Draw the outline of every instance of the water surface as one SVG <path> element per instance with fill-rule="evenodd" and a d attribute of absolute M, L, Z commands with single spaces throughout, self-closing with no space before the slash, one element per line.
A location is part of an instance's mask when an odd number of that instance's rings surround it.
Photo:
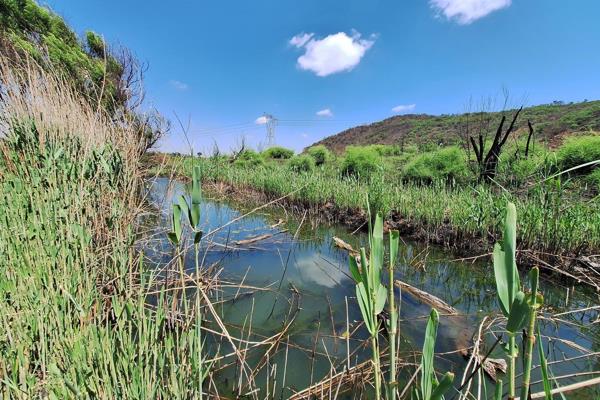
<path fill-rule="evenodd" d="M 370 350 L 363 342 L 367 337 L 366 328 L 357 326 L 362 317 L 355 298 L 355 286 L 348 273 L 348 253 L 334 246 L 332 239 L 335 235 L 357 248 L 367 243 L 366 233 L 352 233 L 347 228 L 295 217 L 276 207 L 260 210 L 235 222 L 229 222 L 247 213 L 253 206 L 234 199 L 207 199 L 202 202 L 202 231 L 207 232 L 231 223 L 213 235 L 204 238 L 200 252 L 203 266 L 217 265 L 221 280 L 269 290 L 255 290 L 226 287 L 217 295 L 217 308 L 232 335 L 246 337 L 251 328 L 251 341 L 260 341 L 279 332 L 288 324 L 287 333 L 265 358 L 264 352 L 269 346 L 263 346 L 249 353 L 248 367 L 269 365 L 258 370 L 255 380 L 261 391 L 259 398 L 269 397 L 284 398 L 328 376 L 333 365 L 338 373 L 343 370 L 348 351 L 352 354 L 350 364 L 354 365 L 368 358 Z M 473 336 L 484 318 L 491 321 L 498 313 L 492 266 L 486 261 L 456 261 L 457 257 L 446 250 L 403 240 L 395 277 L 442 299 L 461 312 L 458 317 L 442 317 L 436 347 L 436 370 L 453 370 L 459 382 L 467 361 L 459 350 L 471 345 Z M 570 287 L 543 278 L 541 286 L 547 308 L 540 323 L 544 345 L 555 378 L 577 373 L 578 377 L 559 379 L 560 385 L 595 377 L 589 372 L 600 370 L 597 357 L 581 356 L 599 350 L 599 309 L 569 312 L 598 305 L 597 295 L 583 287 Z M 156 265 L 164 265 L 172 258 L 172 249 L 163 231 L 170 228 L 171 203 L 186 190 L 182 183 L 159 178 L 150 184 L 149 198 L 158 210 L 158 216 L 149 221 L 152 240 L 146 246 L 146 252 Z M 409 363 L 419 362 L 412 353 L 421 349 L 426 320 L 431 308 L 417 297 L 401 293 L 401 350 Z M 232 394 L 239 377 L 239 365 L 218 370 L 214 378 L 222 395 Z M 211 353 L 227 354 L 232 349 L 223 340 L 211 340 L 209 344 Z M 569 394 L 569 398 L 598 398 L 600 390 L 596 387 Z M 238 241 L 266 234 L 273 236 L 248 245 L 236 245 Z M 185 260 L 190 272 L 194 272 L 194 256 L 190 250 Z M 492 333 L 485 336 L 487 350 L 494 340 Z M 500 345 L 491 357 L 504 358 Z M 493 393 L 493 383 L 486 378 L 487 393 Z M 346 341 L 347 320 L 350 326 L 351 339 Z M 539 370 L 533 372 L 532 382 L 539 380 Z M 550 320 L 550 314 L 567 313 Z M 415 370 L 408 368 L 404 372 L 407 376 Z M 543 390 L 537 383 L 532 391 Z"/>

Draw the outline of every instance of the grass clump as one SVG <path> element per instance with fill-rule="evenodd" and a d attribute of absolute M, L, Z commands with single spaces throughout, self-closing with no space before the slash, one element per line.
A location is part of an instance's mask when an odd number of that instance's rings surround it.
<path fill-rule="evenodd" d="M 567 138 L 563 145 L 559 149 L 557 153 L 559 167 L 563 170 L 576 167 L 580 165 L 594 161 L 600 160 L 600 135 L 592 135 L 578 136 Z M 580 173 L 586 173 L 591 171 L 594 167 L 590 167 L 580 169 Z"/>
<path fill-rule="evenodd" d="M 373 148 L 367 147 L 350 146 L 346 148 L 345 156 L 342 162 L 341 169 L 342 175 L 360 178 L 367 178 L 376 172 L 381 170 L 381 158 L 378 152 Z"/>
<path fill-rule="evenodd" d="M 253 150 L 248 149 L 243 151 L 237 158 L 234 163 L 235 165 L 243 167 L 248 167 L 246 166 L 254 167 L 264 165 L 264 159 L 260 154 Z"/>
<path fill-rule="evenodd" d="M 316 166 L 321 166 L 325 164 L 332 158 L 332 154 L 326 146 L 322 145 L 319 145 L 311 147 L 307 150 L 307 154 L 313 158 Z"/>
<path fill-rule="evenodd" d="M 315 167 L 315 163 L 314 158 L 308 155 L 299 155 L 290 159 L 289 163 L 289 167 L 292 171 L 299 172 L 310 172 L 314 171 Z"/>
<path fill-rule="evenodd" d="M 284 160 L 292 158 L 294 155 L 294 151 L 280 146 L 276 146 L 268 148 L 261 153 L 266 159 L 273 159 Z"/>
<path fill-rule="evenodd" d="M 409 179 L 420 182 L 431 182 L 440 180 L 448 182 L 464 178 L 467 174 L 468 169 L 465 160 L 464 152 L 456 146 L 451 146 L 437 150 L 416 155 L 407 163 L 403 169 L 403 176 Z"/>

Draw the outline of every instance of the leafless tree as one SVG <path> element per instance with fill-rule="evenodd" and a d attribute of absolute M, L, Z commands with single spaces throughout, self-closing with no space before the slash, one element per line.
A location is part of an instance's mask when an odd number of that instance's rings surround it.
<path fill-rule="evenodd" d="M 237 138 L 235 146 L 231 149 L 232 156 L 230 160 L 231 163 L 235 162 L 242 154 L 247 148 L 246 141 L 246 137 L 242 135 L 242 136 Z"/>
<path fill-rule="evenodd" d="M 491 112 L 494 104 L 493 99 L 487 99 L 482 101 L 480 107 L 480 111 L 474 113 L 468 112 L 465 115 L 465 124 L 461 134 L 462 144 L 467 154 L 468 159 L 471 160 L 471 150 L 474 154 L 476 159 L 476 172 L 481 182 L 488 182 L 493 181 L 496 176 L 498 167 L 499 159 L 502 152 L 503 148 L 511 134 L 516 130 L 516 124 L 519 116 L 524 107 L 522 106 L 513 112 L 510 120 L 510 124 L 505 128 L 507 119 L 509 96 L 508 91 L 503 90 L 504 100 L 502 108 L 500 120 L 497 125 L 495 131 L 492 128 L 498 114 Z M 494 132 L 492 139 L 491 144 L 487 147 L 492 132 Z"/>

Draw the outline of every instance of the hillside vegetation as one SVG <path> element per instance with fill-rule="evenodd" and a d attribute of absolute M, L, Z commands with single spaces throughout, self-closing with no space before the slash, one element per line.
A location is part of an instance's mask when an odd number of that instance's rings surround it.
<path fill-rule="evenodd" d="M 488 120 L 493 128 L 500 121 L 502 113 L 497 111 L 492 113 L 477 113 L 433 116 L 424 114 L 416 114 L 396 116 L 367 125 L 363 125 L 351 128 L 317 142 L 312 146 L 322 144 L 337 153 L 341 153 L 348 145 L 363 145 L 380 144 L 404 146 L 415 145 L 425 150 L 431 149 L 431 146 L 455 144 L 460 143 L 466 129 L 467 124 L 482 120 Z M 516 133 L 527 130 L 527 121 L 530 120 L 535 130 L 535 138 L 553 147 L 560 143 L 563 135 L 575 132 L 584 132 L 592 130 L 600 131 L 600 101 L 587 101 L 579 103 L 565 104 L 558 102 L 554 104 L 541 105 L 524 108 L 516 124 Z M 505 114 L 512 114 L 515 110 L 508 110 Z"/>
<path fill-rule="evenodd" d="M 133 122 L 133 126 L 144 143 L 142 151 L 155 145 L 159 139 L 168 129 L 168 123 L 155 111 L 141 113 L 138 109 L 143 99 L 142 74 L 144 68 L 127 48 L 118 46 L 111 46 L 103 40 L 102 36 L 92 31 L 87 31 L 83 38 L 79 38 L 60 16 L 30 0 L 0 0 L 0 52 L 5 57 L 5 61 L 21 69 L 32 63 L 63 78 L 65 83 L 72 87 L 79 93 L 80 97 L 94 107 L 100 106 L 110 115 L 117 118 L 126 113 Z"/>

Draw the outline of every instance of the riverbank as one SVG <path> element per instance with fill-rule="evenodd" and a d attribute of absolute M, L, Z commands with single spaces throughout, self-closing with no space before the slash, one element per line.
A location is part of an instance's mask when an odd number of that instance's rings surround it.
<path fill-rule="evenodd" d="M 575 197 L 554 182 L 520 189 L 514 194 L 497 187 L 483 186 L 452 186 L 440 183 L 421 185 L 392 179 L 385 175 L 368 181 L 351 178 L 340 178 L 326 169 L 318 169 L 310 173 L 297 172 L 276 163 L 253 166 L 237 165 L 221 159 L 162 156 L 154 156 L 150 165 L 164 165 L 164 170 L 187 177 L 195 164 L 201 167 L 204 183 L 236 197 L 243 196 L 261 202 L 276 200 L 302 215 L 305 211 L 331 222 L 340 222 L 354 229 L 366 226 L 366 204 L 373 210 L 380 210 L 386 217 L 386 227 L 400 230 L 401 234 L 410 238 L 449 247 L 468 257 L 488 254 L 494 242 L 500 238 L 502 218 L 507 200 L 516 202 L 519 217 L 518 244 L 523 264 L 537 264 L 565 275 L 592 282 L 600 277 L 586 276 L 586 263 L 600 248 L 600 201 L 596 198 Z"/>

